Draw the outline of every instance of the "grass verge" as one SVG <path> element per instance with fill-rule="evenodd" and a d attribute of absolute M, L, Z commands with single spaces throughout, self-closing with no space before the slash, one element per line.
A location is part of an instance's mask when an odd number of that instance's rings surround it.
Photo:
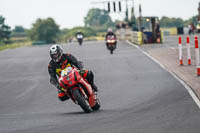
<path fill-rule="evenodd" d="M 28 42 L 18 42 L 10 44 L 2 45 L 0 45 L 0 51 L 7 49 L 13 49 L 18 47 L 27 46 L 31 46 L 32 44 L 32 42 L 30 41 L 26 41 Z"/>

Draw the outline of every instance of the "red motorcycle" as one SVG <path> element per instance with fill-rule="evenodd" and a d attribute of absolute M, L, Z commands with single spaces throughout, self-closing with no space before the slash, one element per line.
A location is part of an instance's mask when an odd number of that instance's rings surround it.
<path fill-rule="evenodd" d="M 116 48 L 117 40 L 115 36 L 113 35 L 109 35 L 106 39 L 106 43 L 107 47 L 110 51 L 111 54 L 113 54 L 113 52 Z"/>
<path fill-rule="evenodd" d="M 59 78 L 59 83 L 62 88 L 64 88 L 64 91 L 69 98 L 76 104 L 80 105 L 84 112 L 89 113 L 100 108 L 100 104 L 99 99 L 98 99 L 96 94 L 92 89 L 91 85 L 80 75 L 78 70 L 74 67 L 66 67 L 66 68 L 62 70 L 61 75 Z"/>

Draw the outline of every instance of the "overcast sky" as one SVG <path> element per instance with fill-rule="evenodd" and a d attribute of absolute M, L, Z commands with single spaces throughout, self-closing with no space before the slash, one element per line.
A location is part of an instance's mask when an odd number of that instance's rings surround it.
<path fill-rule="evenodd" d="M 3 15 L 6 19 L 5 23 L 14 28 L 14 26 L 19 25 L 23 26 L 26 28 L 31 28 L 33 23 L 35 22 L 37 18 L 45 18 L 50 17 L 54 18 L 57 24 L 62 28 L 71 28 L 75 26 L 84 26 L 84 18 L 87 14 L 88 10 L 93 7 L 98 7 L 103 9 L 107 5 L 101 4 L 92 4 L 92 2 L 101 1 L 105 0 L 0 0 L 0 15 Z M 142 12 L 143 16 L 156 16 L 160 17 L 164 16 L 175 17 L 179 17 L 185 20 L 197 14 L 198 2 L 199 4 L 200 0 L 134 0 L 134 4 L 136 16 L 138 16 L 138 7 L 140 2 L 142 6 Z M 110 13 L 113 19 L 123 19 L 124 14 Z M 122 9 L 125 9 L 125 3 L 122 3 Z M 129 8 L 133 2 L 130 1 L 128 4 Z"/>

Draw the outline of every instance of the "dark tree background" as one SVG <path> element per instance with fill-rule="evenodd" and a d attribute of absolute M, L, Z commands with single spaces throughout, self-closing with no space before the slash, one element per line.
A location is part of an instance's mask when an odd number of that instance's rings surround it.
<path fill-rule="evenodd" d="M 35 23 L 33 24 L 33 28 L 29 31 L 29 35 L 31 39 L 31 40 L 36 41 L 45 41 L 47 43 L 55 43 L 58 37 L 59 31 L 60 33 L 59 27 L 55 22 L 53 18 L 48 18 L 46 19 L 37 19 Z"/>
<path fill-rule="evenodd" d="M 10 36 L 11 32 L 10 27 L 9 26 L 5 24 L 5 18 L 2 16 L 0 16 L 0 44 L 8 43 L 9 41 Z"/>
<path fill-rule="evenodd" d="M 97 8 L 92 8 L 94 9 L 90 9 L 88 13 L 87 12 L 87 16 L 84 19 L 85 25 L 86 27 L 90 27 L 96 31 L 103 31 L 101 30 L 105 31 L 108 29 L 106 28 L 113 27 L 114 27 L 114 23 L 112 21 L 110 16 L 109 15 L 108 11 Z"/>

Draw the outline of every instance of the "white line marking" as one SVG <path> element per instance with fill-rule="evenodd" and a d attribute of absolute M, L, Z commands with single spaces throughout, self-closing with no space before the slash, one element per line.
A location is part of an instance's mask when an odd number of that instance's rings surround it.
<path fill-rule="evenodd" d="M 136 45 L 127 40 L 127 43 L 137 48 L 138 49 L 147 56 L 155 62 L 161 66 L 159 67 L 161 67 L 168 72 L 176 79 L 184 86 L 193 99 L 199 108 L 200 110 L 200 102 L 198 98 L 191 87 L 190 87 L 180 78 L 175 74 L 171 72 L 157 60 L 150 55 L 146 52 Z"/>

